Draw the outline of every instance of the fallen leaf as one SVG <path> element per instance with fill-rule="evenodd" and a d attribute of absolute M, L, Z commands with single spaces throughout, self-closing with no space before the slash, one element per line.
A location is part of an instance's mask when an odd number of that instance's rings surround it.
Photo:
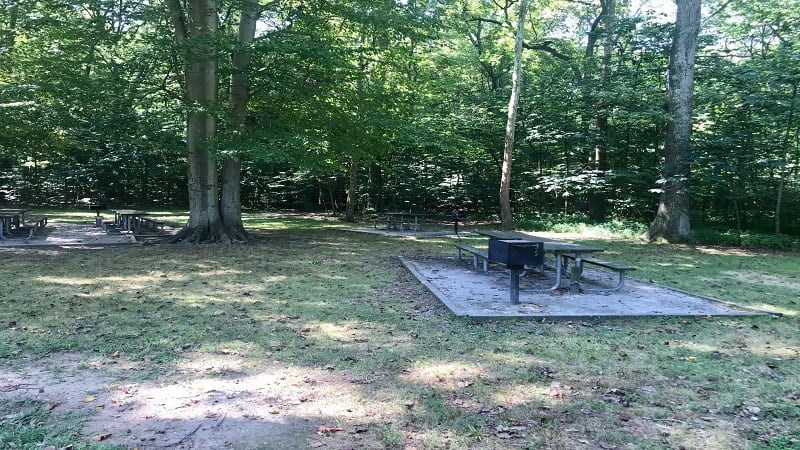
<path fill-rule="evenodd" d="M 84 403 L 90 403 L 95 401 L 97 397 L 90 395 L 86 397 L 85 396 Z"/>
<path fill-rule="evenodd" d="M 51 411 L 57 407 L 61 405 L 61 402 L 55 401 L 53 402 L 48 404 L 46 408 L 47 411 Z"/>
<path fill-rule="evenodd" d="M 333 425 L 335 426 L 325 425 L 320 425 L 316 433 L 319 435 L 325 435 L 332 434 L 336 432 L 344 430 L 343 429 L 343 428 Z"/>
<path fill-rule="evenodd" d="M 561 387 L 561 384 L 557 382 L 553 382 L 552 384 L 551 382 L 551 387 L 549 393 L 548 392 L 549 397 L 554 398 L 560 399 L 564 397 L 564 393 Z"/>
<path fill-rule="evenodd" d="M 100 441 L 104 441 L 110 438 L 113 435 L 110 433 L 105 433 L 101 434 L 98 434 L 93 437 L 94 440 L 100 442 Z"/>

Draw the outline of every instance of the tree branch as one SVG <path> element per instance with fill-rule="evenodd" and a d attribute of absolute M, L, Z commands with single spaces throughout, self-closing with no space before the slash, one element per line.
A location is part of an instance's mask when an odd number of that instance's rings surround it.
<path fill-rule="evenodd" d="M 544 41 L 540 43 L 531 44 L 531 43 L 523 42 L 523 47 L 526 49 L 544 51 L 548 53 L 552 56 L 558 59 L 565 61 L 572 61 L 573 58 L 560 52 L 556 48 L 551 47 L 552 41 Z"/>

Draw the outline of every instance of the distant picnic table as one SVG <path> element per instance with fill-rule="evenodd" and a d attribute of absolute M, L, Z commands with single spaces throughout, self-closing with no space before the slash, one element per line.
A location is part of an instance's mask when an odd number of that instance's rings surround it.
<path fill-rule="evenodd" d="M 377 229 L 380 226 L 384 226 L 388 230 L 407 230 L 420 231 L 427 220 L 428 220 L 434 215 L 426 212 L 386 212 L 378 215 L 373 223 L 373 227 Z"/>
<path fill-rule="evenodd" d="M 31 209 L 23 208 L 2 208 L 0 211 L 0 239 L 6 240 L 12 237 L 23 237 L 30 239 L 47 225 L 47 217 L 28 218 L 26 223 L 25 215 Z"/>

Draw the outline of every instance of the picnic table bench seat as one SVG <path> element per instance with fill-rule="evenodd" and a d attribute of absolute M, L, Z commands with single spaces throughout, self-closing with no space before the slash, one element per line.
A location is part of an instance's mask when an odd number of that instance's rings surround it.
<path fill-rule="evenodd" d="M 626 273 L 637 269 L 635 267 L 623 264 L 613 262 L 591 257 L 583 257 L 580 259 L 581 263 L 581 267 L 578 268 L 579 272 L 583 272 L 583 265 L 588 264 L 605 268 L 617 273 L 619 276 L 618 283 L 614 286 L 610 288 L 596 288 L 584 289 L 587 291 L 604 291 L 608 292 L 613 291 L 617 291 L 623 287 Z M 564 253 L 561 258 L 575 260 L 577 255 Z"/>
<path fill-rule="evenodd" d="M 112 231 L 116 229 L 116 222 L 113 220 L 107 219 L 104 217 L 99 215 L 95 217 L 96 224 L 95 225 L 103 230 L 107 232 Z"/>
<path fill-rule="evenodd" d="M 473 255 L 473 266 L 474 270 L 478 270 L 478 264 L 479 260 L 482 261 L 484 273 L 488 273 L 488 264 L 489 260 L 488 255 L 488 250 L 483 250 L 478 248 L 463 244 L 455 244 L 456 252 L 456 260 L 460 262 L 462 251 L 467 252 Z"/>
<path fill-rule="evenodd" d="M 150 217 L 140 217 L 139 219 L 141 228 L 149 228 L 154 230 L 157 228 L 162 231 L 163 231 L 166 222 Z"/>

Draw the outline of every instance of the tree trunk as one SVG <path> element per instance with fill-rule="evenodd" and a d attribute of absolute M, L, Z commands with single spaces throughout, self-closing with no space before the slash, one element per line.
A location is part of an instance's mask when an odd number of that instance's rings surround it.
<path fill-rule="evenodd" d="M 512 90 L 509 102 L 501 176 L 500 193 L 501 227 L 507 230 L 513 229 L 513 220 L 510 202 L 510 188 L 516 120 L 520 92 L 522 69 L 522 54 L 524 39 L 524 33 L 525 18 L 527 14 L 528 0 L 521 0 L 519 7 L 519 12 L 516 36 L 514 62 L 512 77 Z"/>
<path fill-rule="evenodd" d="M 230 77 L 229 96 L 229 105 L 231 114 L 229 130 L 233 135 L 234 142 L 240 141 L 247 114 L 247 107 L 250 96 L 250 78 L 248 73 L 250 61 L 250 52 L 247 47 L 254 39 L 259 10 L 257 1 L 251 0 L 242 0 L 238 34 L 238 47 L 232 55 L 232 63 L 233 71 Z M 241 155 L 234 153 L 225 155 L 222 164 L 222 180 L 220 204 L 222 220 L 232 239 L 239 241 L 248 241 L 249 237 L 244 228 L 241 216 Z"/>
<path fill-rule="evenodd" d="M 604 40 L 601 74 L 601 91 L 605 94 L 609 88 L 610 75 L 616 24 L 616 0 L 602 0 L 602 22 L 605 35 Z M 599 181 L 604 177 L 607 169 L 607 156 L 609 136 L 609 126 L 608 115 L 604 112 L 606 107 L 604 99 L 601 104 L 597 105 L 599 112 L 595 120 L 596 125 L 599 132 L 599 139 L 595 147 L 594 164 L 594 169 Z M 607 198 L 605 189 L 599 182 L 589 196 L 589 218 L 595 221 L 601 221 L 605 220 L 607 209 Z"/>
<path fill-rule="evenodd" d="M 188 187 L 190 216 L 187 225 L 170 241 L 191 243 L 229 241 L 219 211 L 219 196 L 216 163 L 208 148 L 216 133 L 216 118 L 213 112 L 217 99 L 216 50 L 212 39 L 217 30 L 216 0 L 190 0 L 186 3 L 188 10 L 188 19 L 179 0 L 169 0 L 168 4 L 177 39 L 184 45 L 184 72 L 186 84 L 186 100 L 190 110 L 187 116 Z"/>
<path fill-rule="evenodd" d="M 375 211 L 382 211 L 384 206 L 383 195 L 383 173 L 381 165 L 374 161 L 373 160 L 370 164 L 371 205 Z"/>
<path fill-rule="evenodd" d="M 222 169 L 221 174 L 222 178 L 220 204 L 220 211 L 222 215 L 222 220 L 231 239 L 235 241 L 245 242 L 251 239 L 245 230 L 241 218 L 242 214 L 241 203 L 241 158 L 231 156 L 225 158 L 222 163 Z"/>
<path fill-rule="evenodd" d="M 690 171 L 693 85 L 694 66 L 697 38 L 700 28 L 701 0 L 676 0 L 677 14 L 668 70 L 667 87 L 669 110 L 672 120 L 667 124 L 666 131 L 659 204 L 655 217 L 648 230 L 643 236 L 650 241 L 662 237 L 669 242 L 687 242 L 691 240 L 689 179 Z"/>
<path fill-rule="evenodd" d="M 791 136 L 794 126 L 794 119 L 795 107 L 798 91 L 798 84 L 796 80 L 793 85 L 789 111 L 783 140 L 784 164 L 780 169 L 779 174 L 779 183 L 777 191 L 775 213 L 775 234 L 777 235 L 782 233 L 781 221 L 783 205 L 783 197 L 785 186 L 785 180 L 787 176 L 787 167 L 789 166 L 790 158 L 789 152 Z"/>
<path fill-rule="evenodd" d="M 349 184 L 347 192 L 346 208 L 345 221 L 350 222 L 355 222 L 355 210 L 358 170 L 359 160 L 356 156 L 351 159 L 349 170 Z"/>

